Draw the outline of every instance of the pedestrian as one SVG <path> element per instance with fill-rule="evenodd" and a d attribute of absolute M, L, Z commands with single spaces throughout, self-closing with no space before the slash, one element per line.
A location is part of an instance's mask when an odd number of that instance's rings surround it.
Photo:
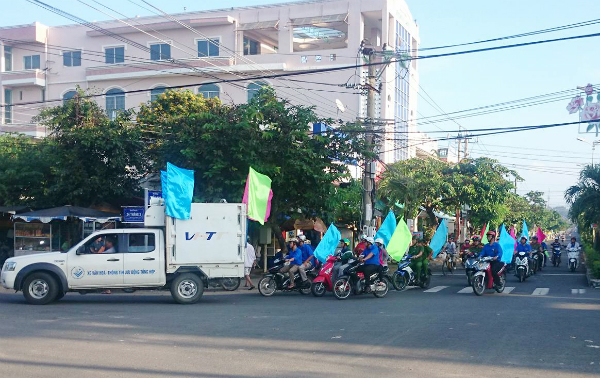
<path fill-rule="evenodd" d="M 255 288 L 252 281 L 250 276 L 252 268 L 255 264 L 256 256 L 255 250 L 250 241 L 249 237 L 246 244 L 246 254 L 244 264 L 244 273 L 246 281 L 244 287 L 249 287 L 248 291 Z"/>

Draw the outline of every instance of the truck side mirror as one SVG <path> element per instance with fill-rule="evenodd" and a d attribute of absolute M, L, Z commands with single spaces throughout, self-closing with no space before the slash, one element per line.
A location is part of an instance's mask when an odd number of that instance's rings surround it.
<path fill-rule="evenodd" d="M 80 246 L 76 251 L 76 255 L 80 255 L 85 254 L 85 248 L 84 246 Z"/>

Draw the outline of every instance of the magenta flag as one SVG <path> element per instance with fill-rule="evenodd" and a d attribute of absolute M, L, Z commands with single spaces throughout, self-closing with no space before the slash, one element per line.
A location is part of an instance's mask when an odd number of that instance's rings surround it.
<path fill-rule="evenodd" d="M 545 235 L 539 226 L 536 233 L 536 234 L 539 243 L 544 242 L 542 241 L 546 239 L 546 237 Z"/>
<path fill-rule="evenodd" d="M 514 238 L 516 238 L 516 232 L 514 226 L 515 225 L 511 226 L 510 236 Z"/>

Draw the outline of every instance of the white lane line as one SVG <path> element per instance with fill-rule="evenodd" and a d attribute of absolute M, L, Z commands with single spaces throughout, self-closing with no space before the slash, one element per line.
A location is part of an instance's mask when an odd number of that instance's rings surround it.
<path fill-rule="evenodd" d="M 462 294 L 473 293 L 473 288 L 471 287 L 466 287 L 457 292 L 458 294 Z"/>
<path fill-rule="evenodd" d="M 548 294 L 549 290 L 549 288 L 536 288 L 531 295 L 536 296 L 543 296 Z"/>
<path fill-rule="evenodd" d="M 447 286 L 437 286 L 430 289 L 424 291 L 424 292 L 429 293 L 433 293 L 438 292 L 447 288 L 449 287 Z"/>
<path fill-rule="evenodd" d="M 502 294 L 509 294 L 516 288 L 514 287 L 505 287 L 505 288 Z"/>
<path fill-rule="evenodd" d="M 580 294 L 584 294 L 586 293 L 586 289 L 571 289 L 571 294 L 573 295 Z"/>
<path fill-rule="evenodd" d="M 585 276 L 585 274 L 581 273 L 582 274 L 578 273 L 542 273 L 543 276 Z"/>

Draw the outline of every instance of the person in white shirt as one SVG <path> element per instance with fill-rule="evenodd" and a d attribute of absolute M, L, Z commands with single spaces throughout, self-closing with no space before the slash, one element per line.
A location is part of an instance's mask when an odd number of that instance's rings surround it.
<path fill-rule="evenodd" d="M 246 254 L 244 264 L 244 271 L 246 282 L 244 286 L 245 287 L 249 286 L 249 291 L 255 288 L 252 281 L 250 276 L 251 270 L 255 263 L 256 257 L 255 248 L 251 245 L 249 239 L 246 245 Z"/>

